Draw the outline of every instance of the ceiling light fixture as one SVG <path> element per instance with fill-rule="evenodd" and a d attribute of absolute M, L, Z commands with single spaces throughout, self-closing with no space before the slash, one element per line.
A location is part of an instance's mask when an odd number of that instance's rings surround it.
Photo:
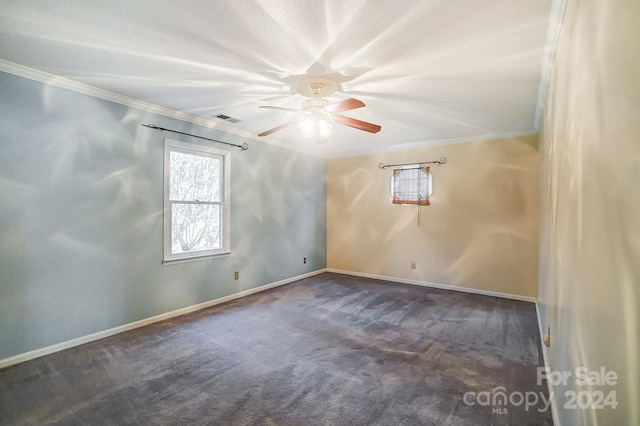
<path fill-rule="evenodd" d="M 299 129 L 304 136 L 313 140 L 317 143 L 323 143 L 332 131 L 332 124 L 334 120 L 333 115 L 324 108 L 330 104 L 327 100 L 320 98 L 314 98 L 306 100 L 303 104 L 301 116 L 298 125 Z"/>
<path fill-rule="evenodd" d="M 376 133 L 381 130 L 381 126 L 341 115 L 338 113 L 354 110 L 365 106 L 364 102 L 351 98 L 332 103 L 324 98 L 335 92 L 338 86 L 329 79 L 322 77 L 307 77 L 296 84 L 296 92 L 300 95 L 310 98 L 305 101 L 300 109 L 268 105 L 260 106 L 260 108 L 289 112 L 294 112 L 298 114 L 298 118 L 257 134 L 261 137 L 266 136 L 297 123 L 299 130 L 306 138 L 312 139 L 317 144 L 326 143 L 335 123 L 372 133 Z"/>

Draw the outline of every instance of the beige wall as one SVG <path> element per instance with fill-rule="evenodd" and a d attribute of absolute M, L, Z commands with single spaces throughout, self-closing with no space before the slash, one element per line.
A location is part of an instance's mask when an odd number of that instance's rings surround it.
<path fill-rule="evenodd" d="M 552 344 L 547 354 L 552 370 L 575 372 L 577 366 L 597 371 L 601 366 L 617 372 L 620 379 L 616 386 L 577 386 L 574 378 L 554 389 L 560 424 L 640 425 L 640 190 L 640 24 L 640 2 L 615 0 L 568 0 L 566 8 L 545 107 L 541 151 L 542 198 L 539 305 L 543 324 L 551 327 Z M 599 391 L 607 393 L 614 390 L 619 404 L 616 409 L 564 409 L 566 391 Z"/>
<path fill-rule="evenodd" d="M 328 160 L 327 242 L 328 267 L 342 270 L 533 297 L 537 290 L 538 244 L 538 170 L 537 135 L 517 138 L 410 149 L 379 154 Z M 390 204 L 390 179 L 393 169 L 381 170 L 377 165 L 381 162 L 388 164 L 433 160 L 447 157 L 446 165 L 430 167 L 433 177 L 433 193 L 430 207 L 420 207 L 421 225 L 418 225 L 418 207 L 404 207 Z M 416 262 L 416 270 L 410 269 L 411 260 Z"/>

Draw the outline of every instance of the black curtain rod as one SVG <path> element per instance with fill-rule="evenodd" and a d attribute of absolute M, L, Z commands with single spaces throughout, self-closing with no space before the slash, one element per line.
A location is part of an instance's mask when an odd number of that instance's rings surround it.
<path fill-rule="evenodd" d="M 382 163 L 379 163 L 378 166 L 380 169 L 384 169 L 389 167 L 393 167 L 411 165 L 435 164 L 439 165 L 438 166 L 446 163 L 446 159 L 445 157 L 441 157 L 440 159 L 435 161 L 417 162 L 398 164 L 394 164 L 386 165 Z"/>
<path fill-rule="evenodd" d="M 236 147 L 243 151 L 249 149 L 249 146 L 246 142 L 241 145 L 231 143 L 217 140 L 209 138 L 178 131 L 161 127 L 151 124 L 140 124 L 142 126 L 162 131 L 166 131 L 193 137 L 227 145 Z"/>

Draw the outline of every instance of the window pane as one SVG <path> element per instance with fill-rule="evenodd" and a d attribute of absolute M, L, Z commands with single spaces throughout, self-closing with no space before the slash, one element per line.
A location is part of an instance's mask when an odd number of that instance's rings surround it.
<path fill-rule="evenodd" d="M 170 156 L 170 200 L 181 201 L 197 201 L 220 202 L 222 195 L 221 186 L 222 182 L 221 175 L 221 159 L 216 157 L 189 154 L 177 151 L 171 151 Z"/>
<path fill-rule="evenodd" d="M 409 169 L 401 170 L 393 177 L 393 199 L 399 201 L 418 201 L 426 199 L 431 194 L 431 188 L 429 174 L 425 173 L 422 169 L 417 168 L 415 169 Z"/>
<path fill-rule="evenodd" d="M 171 253 L 176 254 L 207 250 L 213 250 L 222 248 L 221 229 L 220 215 L 221 210 L 219 205 L 203 204 L 190 204 L 172 203 Z"/>

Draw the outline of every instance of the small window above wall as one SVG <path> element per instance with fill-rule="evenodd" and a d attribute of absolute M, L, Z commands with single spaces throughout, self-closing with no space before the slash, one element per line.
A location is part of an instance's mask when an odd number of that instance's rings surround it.
<path fill-rule="evenodd" d="M 393 204 L 426 206 L 430 205 L 429 198 L 432 192 L 432 181 L 429 167 L 422 167 L 418 164 L 406 165 L 400 169 L 394 169 L 391 181 L 391 186 L 392 200 Z"/>

